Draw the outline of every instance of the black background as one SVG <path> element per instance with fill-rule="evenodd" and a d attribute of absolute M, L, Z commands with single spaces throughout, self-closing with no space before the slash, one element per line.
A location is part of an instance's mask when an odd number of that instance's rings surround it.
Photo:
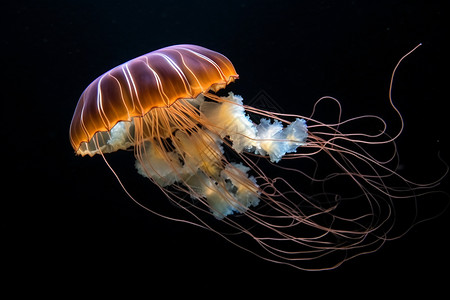
<path fill-rule="evenodd" d="M 3 169 L 7 178 L 2 199 L 2 249 L 6 276 L 17 285 L 16 291 L 31 289 L 52 294 L 56 286 L 68 294 L 83 292 L 101 283 L 99 292 L 114 291 L 124 288 L 128 291 L 141 290 L 150 296 L 157 291 L 197 295 L 207 291 L 212 296 L 222 294 L 230 296 L 242 288 L 251 291 L 291 291 L 302 297 L 307 292 L 356 295 L 360 286 L 367 292 L 392 293 L 393 289 L 402 293 L 421 291 L 436 293 L 445 290 L 450 266 L 448 236 L 450 226 L 448 211 L 438 218 L 415 227 L 402 239 L 388 243 L 378 252 L 352 260 L 336 270 L 316 273 L 304 272 L 265 262 L 236 248 L 212 233 L 190 226 L 161 219 L 145 211 L 129 200 L 100 157 L 75 157 L 68 138 L 69 124 L 79 96 L 90 82 L 107 70 L 131 58 L 168 45 L 183 43 L 197 44 L 221 52 L 233 62 L 241 78 L 229 89 L 249 100 L 262 90 L 276 100 L 285 111 L 308 115 L 315 100 L 324 95 L 334 96 L 342 102 L 345 117 L 373 113 L 384 114 L 388 108 L 388 90 L 391 73 L 398 59 L 419 43 L 424 44 L 403 62 L 395 77 L 394 99 L 405 119 L 405 133 L 399 140 L 399 149 L 406 176 L 430 181 L 442 174 L 443 168 L 437 157 L 438 150 L 449 161 L 447 122 L 448 100 L 444 28 L 447 24 L 442 1 L 173 1 L 25 1 L 8 4 L 2 19 L 4 35 L 1 39 L 4 69 L 2 84 L 2 116 L 7 129 L 3 131 Z M 117 163 L 129 164 L 128 182 L 141 180 L 133 170 L 131 153 L 117 154 Z M 152 197 L 164 197 L 156 188 L 147 183 L 142 185 Z M 441 188 L 448 189 L 448 177 Z"/>

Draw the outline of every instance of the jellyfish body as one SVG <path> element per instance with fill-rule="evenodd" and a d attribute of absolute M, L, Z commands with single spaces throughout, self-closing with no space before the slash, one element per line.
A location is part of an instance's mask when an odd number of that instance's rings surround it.
<path fill-rule="evenodd" d="M 70 129 L 71 143 L 77 154 L 90 156 L 133 148 L 137 172 L 157 185 L 171 201 L 186 211 L 193 220 L 189 222 L 216 232 L 236 245 L 270 261 L 287 264 L 299 268 L 306 268 L 303 263 L 328 256 L 338 257 L 331 267 L 359 254 L 372 251 L 382 245 L 392 225 L 392 199 L 412 197 L 412 184 L 386 165 L 394 159 L 379 161 L 365 150 L 365 145 L 392 144 L 395 139 L 381 133 L 371 135 L 357 132 L 343 133 L 340 128 L 360 119 L 339 120 L 333 124 L 326 124 L 309 117 L 276 114 L 243 105 L 243 98 L 230 92 L 227 96 L 220 97 L 213 93 L 239 78 L 233 65 L 225 56 L 202 47 L 191 45 L 176 45 L 151 52 L 121 65 L 104 74 L 91 83 L 82 94 L 75 110 Z M 337 170 L 320 178 L 290 166 L 278 167 L 293 174 L 289 179 L 273 172 L 267 175 L 258 162 L 263 158 L 271 168 L 284 160 L 301 160 L 321 165 L 315 157 L 323 153 Z M 324 190 L 328 182 L 336 179 L 357 189 L 358 195 L 342 195 Z M 294 182 L 301 177 L 319 183 L 324 189 L 309 196 Z M 344 202 L 358 201 L 359 210 L 354 214 L 340 213 L 339 205 Z M 231 237 L 242 233 L 256 243 L 258 250 L 236 241 Z M 385 184 L 387 177 L 394 177 L 405 183 L 405 188 L 392 188 Z M 228 225 L 231 230 L 226 233 L 215 229 L 217 222 Z M 374 116 L 366 117 L 384 125 L 384 121 Z"/>

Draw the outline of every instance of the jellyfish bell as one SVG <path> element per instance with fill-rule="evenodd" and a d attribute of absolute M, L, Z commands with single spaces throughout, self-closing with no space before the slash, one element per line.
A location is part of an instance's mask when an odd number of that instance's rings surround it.
<path fill-rule="evenodd" d="M 434 186 L 438 181 L 428 184 L 417 185 L 405 179 L 388 166 L 396 156 L 395 146 L 391 158 L 386 161 L 377 160 L 364 146 L 393 144 L 398 135 L 390 136 L 384 131 L 386 123 L 377 116 L 361 116 L 326 125 L 312 117 L 274 113 L 246 106 L 242 97 L 231 92 L 226 96 L 219 96 L 214 93 L 238 79 L 238 75 L 231 61 L 221 54 L 196 45 L 176 45 L 157 50 L 129 61 L 107 72 L 92 82 L 81 95 L 70 126 L 70 141 L 76 153 L 83 156 L 100 154 L 113 172 L 104 154 L 132 148 L 136 159 L 135 166 L 137 172 L 157 185 L 169 200 L 186 212 L 189 220 L 162 215 L 167 218 L 190 223 L 214 231 L 232 243 L 268 261 L 285 264 L 301 269 L 309 269 L 308 262 L 333 257 L 327 268 L 332 267 L 360 254 L 376 250 L 385 240 L 392 227 L 393 199 L 414 198 L 424 189 Z M 382 125 L 381 133 L 343 132 L 342 128 L 364 117 Z M 345 191 L 351 185 L 359 193 L 350 195 L 327 190 L 326 186 L 336 178 Z M 323 154 L 337 169 L 318 178 L 316 170 L 324 164 L 317 158 Z M 322 190 L 313 194 L 305 193 L 300 179 L 306 179 L 321 186 Z M 316 166 L 312 173 L 300 169 L 296 164 L 282 164 L 291 161 L 312 161 Z M 115 174 L 128 196 L 144 208 L 156 214 L 161 214 L 136 200 Z M 392 187 L 386 183 L 391 176 L 404 185 Z M 261 160 L 266 161 L 271 170 L 265 171 Z M 345 210 L 355 202 L 358 210 Z M 247 236 L 249 241 L 242 241 L 238 236 Z"/>
<path fill-rule="evenodd" d="M 71 143 L 77 154 L 93 156 L 100 150 L 95 148 L 93 136 L 98 132 L 99 143 L 104 153 L 111 152 L 130 145 L 108 144 L 106 138 L 116 124 L 125 121 L 131 121 L 135 117 L 143 117 L 154 108 L 169 107 L 179 99 L 195 99 L 200 93 L 210 91 L 217 91 L 235 80 L 238 76 L 231 62 L 221 54 L 198 46 L 190 45 L 178 45 L 164 48 L 133 59 L 111 70 L 99 77 L 90 84 L 81 95 L 74 114 L 70 128 L 70 137 Z"/>

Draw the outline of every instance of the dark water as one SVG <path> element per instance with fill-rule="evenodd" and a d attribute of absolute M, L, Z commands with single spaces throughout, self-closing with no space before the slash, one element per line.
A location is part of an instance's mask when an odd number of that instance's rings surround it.
<path fill-rule="evenodd" d="M 449 213 L 412 229 L 403 239 L 389 243 L 377 253 L 352 260 L 339 269 L 325 273 L 305 273 L 262 261 L 230 245 L 215 235 L 196 228 L 163 220 L 148 214 L 129 200 L 99 157 L 83 158 L 74 156 L 68 137 L 69 124 L 79 96 L 89 83 L 108 69 L 137 56 L 168 45 L 183 43 L 197 44 L 221 52 L 233 62 L 241 78 L 230 89 L 250 101 L 261 92 L 276 100 L 277 107 L 284 111 L 308 115 L 315 100 L 324 95 L 335 96 L 342 102 L 346 116 L 374 113 L 384 114 L 389 122 L 388 90 L 391 73 L 399 58 L 419 43 L 424 44 L 402 64 L 396 76 L 394 95 L 396 103 L 404 115 L 406 127 L 399 144 L 400 157 L 404 162 L 404 174 L 413 178 L 432 180 L 443 170 L 436 156 L 438 152 L 449 162 L 447 122 L 447 76 L 444 26 L 448 25 L 441 1 L 146 1 L 24 1 L 8 5 L 3 24 L 2 50 L 4 62 L 2 113 L 7 128 L 3 132 L 4 169 L 9 176 L 5 186 L 2 233 L 8 238 L 1 245 L 8 250 L 4 259 L 12 265 L 8 277 L 23 285 L 42 279 L 41 291 L 53 283 L 65 287 L 66 291 L 81 289 L 103 278 L 119 283 L 136 278 L 150 293 L 164 282 L 171 282 L 174 289 L 181 283 L 189 283 L 197 293 L 208 287 L 217 292 L 231 290 L 242 284 L 253 290 L 294 288 L 298 293 L 318 282 L 321 287 L 334 286 L 331 292 L 353 293 L 357 282 L 362 278 L 369 290 L 380 290 L 401 280 L 409 284 L 402 289 L 410 290 L 430 279 L 429 291 L 440 291 L 446 275 L 440 272 L 450 267 L 448 242 Z M 131 154 L 121 153 L 116 160 L 130 164 L 128 182 L 143 182 L 133 170 Z M 163 197 L 156 188 L 143 183 L 152 197 Z M 65 279 L 74 272 L 78 279 Z"/>

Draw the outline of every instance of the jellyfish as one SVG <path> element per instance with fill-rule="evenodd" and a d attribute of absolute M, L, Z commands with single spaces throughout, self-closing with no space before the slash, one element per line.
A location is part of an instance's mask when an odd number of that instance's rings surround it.
<path fill-rule="evenodd" d="M 242 96 L 223 91 L 239 77 L 231 61 L 220 53 L 195 45 L 174 45 L 145 54 L 116 67 L 97 78 L 83 92 L 76 107 L 70 127 L 70 142 L 77 155 L 85 156 L 101 155 L 129 197 L 148 211 L 167 218 L 192 224 L 212 231 L 239 247 L 271 262 L 285 264 L 300 269 L 321 269 L 334 268 L 349 259 L 376 250 L 389 238 L 388 234 L 395 226 L 395 199 L 413 199 L 438 184 L 439 180 L 426 184 L 416 184 L 402 177 L 396 170 L 397 154 L 395 143 L 403 128 L 403 119 L 389 96 L 391 106 L 401 123 L 401 128 L 394 136 L 387 133 L 387 123 L 380 117 L 368 115 L 342 119 L 340 103 L 332 97 L 324 97 L 318 100 L 310 116 L 270 112 L 246 105 Z M 136 171 L 160 189 L 160 197 L 166 198 L 175 205 L 184 217 L 166 215 L 136 199 L 130 192 L 109 163 L 106 154 L 121 150 L 133 150 Z M 315 117 L 315 111 L 324 101 L 338 107 L 336 121 L 325 123 Z M 369 152 L 373 146 L 387 146 L 390 154 L 382 159 Z M 379 129 L 375 132 L 361 129 L 360 122 L 368 122 Z"/>

